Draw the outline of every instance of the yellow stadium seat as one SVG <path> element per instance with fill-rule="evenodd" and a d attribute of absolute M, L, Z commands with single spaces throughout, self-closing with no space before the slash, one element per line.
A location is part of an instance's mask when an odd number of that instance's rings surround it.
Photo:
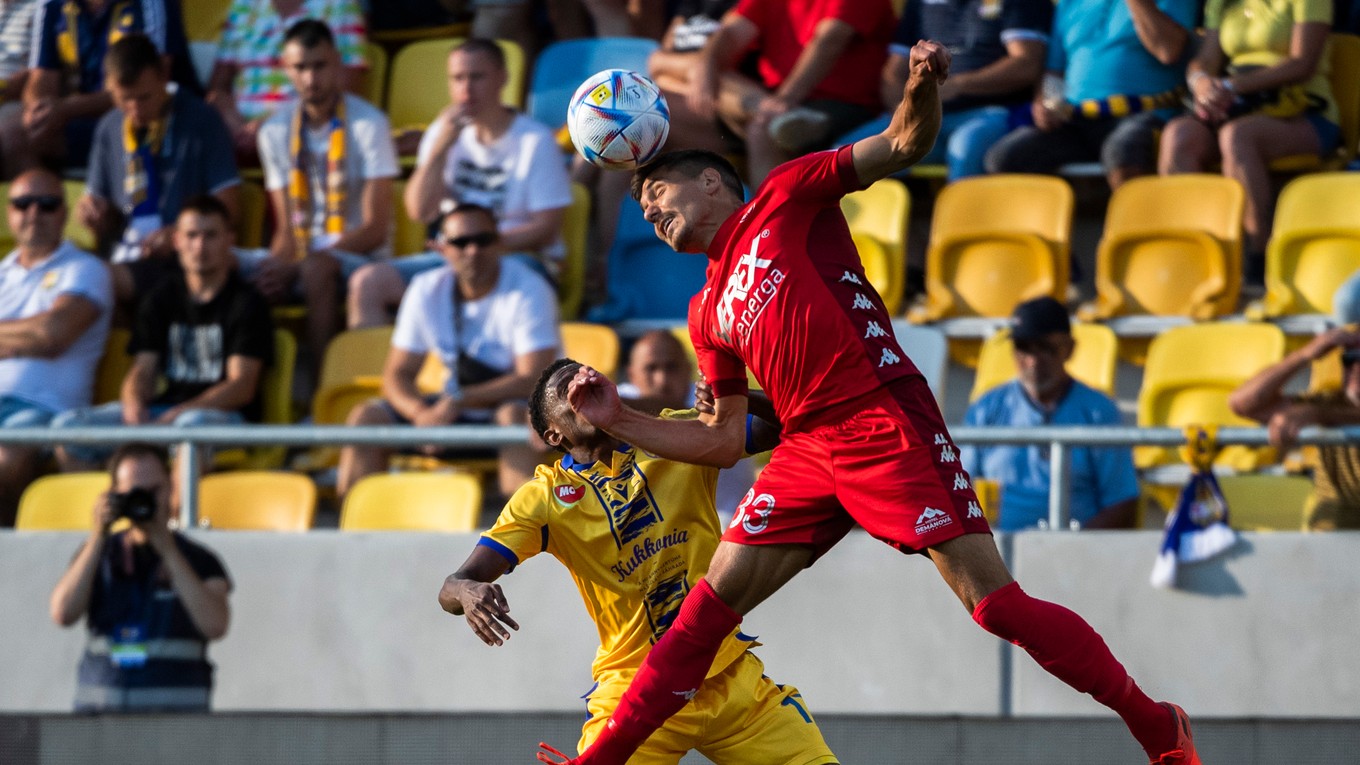
<path fill-rule="evenodd" d="M 289 424 L 293 423 L 292 398 L 293 378 L 296 364 L 297 344 L 291 332 L 277 328 L 274 332 L 274 356 L 269 366 L 265 369 L 260 385 L 262 424 Z M 276 469 L 283 464 L 286 454 L 286 448 L 280 445 L 218 451 L 214 456 L 214 467 L 218 469 L 250 469 L 259 470 Z"/>
<path fill-rule="evenodd" d="M 404 197 L 407 186 L 407 180 L 397 180 L 393 185 L 393 196 L 395 229 L 393 239 L 393 252 L 399 257 L 428 251 L 428 228 L 423 222 L 411 219 L 407 213 L 404 201 Z"/>
<path fill-rule="evenodd" d="M 1242 474 L 1219 476 L 1217 479 L 1228 507 L 1231 528 L 1243 531 L 1298 531 L 1304 529 L 1307 510 L 1313 498 L 1313 481 L 1307 477 L 1291 475 Z"/>
<path fill-rule="evenodd" d="M 1273 231 L 1266 253 L 1266 294 L 1263 300 L 1248 307 L 1248 316 L 1252 318 L 1272 318 L 1301 314 L 1332 314 L 1333 296 L 1338 286 L 1352 274 L 1360 270 L 1360 218 L 1355 201 L 1360 198 L 1360 174 L 1352 172 L 1306 174 L 1290 182 L 1280 194 L 1275 213 Z"/>
<path fill-rule="evenodd" d="M 345 498 L 339 525 L 342 531 L 364 531 L 385 530 L 461 532 L 475 530 L 483 501 L 479 479 L 466 473 L 427 473 L 407 472 L 371 475 L 358 481 Z"/>
<path fill-rule="evenodd" d="M 265 246 L 264 233 L 267 204 L 267 195 L 262 184 L 251 181 L 243 181 L 238 188 L 239 212 L 235 227 L 236 246 L 247 248 L 256 248 Z"/>
<path fill-rule="evenodd" d="M 1285 351 L 1285 335 L 1278 327 L 1267 323 L 1214 322 L 1170 328 L 1156 336 L 1150 345 L 1137 404 L 1137 424 L 1142 427 L 1209 425 L 1255 427 L 1258 423 L 1236 416 L 1227 405 L 1230 393 L 1262 369 L 1282 359 Z M 1255 450 L 1239 446 L 1228 446 L 1221 450 L 1217 463 L 1239 470 L 1252 470 L 1273 459 L 1270 450 Z M 1177 462 L 1175 450 L 1158 447 L 1137 447 L 1134 452 L 1135 464 L 1141 468 Z"/>
<path fill-rule="evenodd" d="M 369 40 L 386 45 L 397 45 L 419 40 L 424 40 L 434 38 L 443 38 L 466 37 L 470 31 L 470 23 L 463 22 L 435 26 L 399 29 L 369 30 Z"/>
<path fill-rule="evenodd" d="M 313 399 L 312 417 L 315 424 L 343 424 L 354 406 L 380 394 L 381 376 L 390 346 L 393 327 L 383 326 L 341 332 L 330 341 L 324 354 L 318 387 Z"/>
<path fill-rule="evenodd" d="M 389 88 L 387 111 L 392 127 L 396 130 L 425 128 L 449 103 L 447 80 L 447 60 L 450 50 L 462 41 L 461 37 L 423 40 L 406 45 L 393 57 L 391 65 L 391 82 L 401 86 Z M 515 42 L 507 40 L 497 40 L 506 56 L 508 78 L 501 95 L 503 104 L 519 109 L 523 106 L 525 70 L 524 54 Z"/>
<path fill-rule="evenodd" d="M 1360 138 L 1360 36 L 1343 33 L 1332 33 L 1328 39 L 1329 61 L 1329 77 L 1334 100 L 1337 106 L 1341 140 L 1334 155 L 1320 158 L 1312 154 L 1283 157 L 1271 162 L 1271 170 L 1279 172 L 1295 172 L 1317 170 L 1340 170 L 1355 156 Z"/>
<path fill-rule="evenodd" d="M 66 238 L 80 248 L 89 252 L 94 252 L 97 246 L 97 241 L 93 232 L 80 223 L 75 213 L 78 201 L 85 194 L 85 185 L 83 181 L 73 180 L 67 180 L 62 183 L 67 209 L 67 220 L 63 233 Z"/>
<path fill-rule="evenodd" d="M 895 315 L 900 309 L 905 284 L 906 262 L 906 246 L 910 207 L 910 197 L 905 185 L 895 179 L 882 179 L 867 189 L 849 194 L 842 198 L 841 207 L 858 246 L 865 236 L 878 244 L 887 258 L 883 271 L 876 276 L 869 273 L 870 281 L 881 296 L 890 315 Z"/>
<path fill-rule="evenodd" d="M 116 327 L 110 329 L 103 354 L 100 359 L 96 371 L 93 403 L 100 404 L 119 400 L 123 381 L 132 364 L 132 357 L 126 353 L 131 334 L 128 329 Z"/>
<path fill-rule="evenodd" d="M 589 190 L 581 184 L 572 183 L 572 203 L 567 210 L 562 231 L 566 251 L 559 277 L 558 292 L 560 316 L 564 320 L 574 319 L 578 316 L 584 295 L 587 260 L 587 236 L 591 212 L 591 198 Z"/>
<path fill-rule="evenodd" d="M 1083 320 L 1102 320 L 1128 315 L 1183 316 L 1202 321 L 1234 312 L 1241 286 L 1241 226 L 1244 198 L 1242 187 L 1234 180 L 1211 174 L 1186 174 L 1170 176 L 1137 178 L 1120 186 L 1113 194 L 1106 215 L 1104 232 L 1097 250 L 1096 300 L 1077 311 Z"/>
<path fill-rule="evenodd" d="M 894 279 L 894 262 L 884 246 L 875 237 L 861 233 L 852 233 L 852 238 L 860 259 L 862 267 L 869 282 L 880 295 L 884 295 L 884 290 L 889 288 Z M 893 313 L 893 306 L 888 304 L 888 298 L 884 296 L 884 301 L 889 313 Z"/>
<path fill-rule="evenodd" d="M 1072 377 L 1109 396 L 1114 396 L 1115 375 L 1117 359 L 1118 341 L 1114 332 L 1103 324 L 1073 323 L 1072 328 L 1075 344 L 1073 355 L 1065 366 Z M 969 401 L 975 401 L 990 389 L 1015 378 L 1017 373 L 1009 331 L 1004 329 L 990 337 L 982 344 Z"/>
<path fill-rule="evenodd" d="M 1063 300 L 1068 282 L 1070 234 L 1073 196 L 1069 185 L 1059 178 L 1033 175 L 997 175 L 960 180 L 943 188 L 936 200 L 926 261 L 926 293 L 923 304 L 913 307 L 908 316 L 914 324 L 959 317 L 1006 317 L 1022 301 L 1047 295 Z"/>
<path fill-rule="evenodd" d="M 389 64 L 389 58 L 386 49 L 370 41 L 364 44 L 364 55 L 368 65 L 364 77 L 363 85 L 359 92 L 362 97 L 370 103 L 380 108 L 386 103 L 385 96 L 387 85 L 387 76 Z"/>
<path fill-rule="evenodd" d="M 311 527 L 315 510 L 317 490 L 311 479 L 299 473 L 280 471 L 248 470 L 209 474 L 201 478 L 199 486 L 199 524 L 204 527 L 231 530 L 306 531 Z"/>
<path fill-rule="evenodd" d="M 185 35 L 191 41 L 218 42 L 224 28 L 232 0 L 189 0 L 183 3 L 183 22 Z"/>
<path fill-rule="evenodd" d="M 612 379 L 618 372 L 619 365 L 620 345 L 617 333 L 609 326 L 580 322 L 562 322 L 561 329 L 564 355 L 594 368 Z"/>
<path fill-rule="evenodd" d="M 100 494 L 110 489 L 110 478 L 108 472 L 78 472 L 44 476 L 37 479 L 26 488 L 20 499 L 15 529 L 20 530 L 57 531 L 88 531 L 92 528 L 94 506 Z"/>

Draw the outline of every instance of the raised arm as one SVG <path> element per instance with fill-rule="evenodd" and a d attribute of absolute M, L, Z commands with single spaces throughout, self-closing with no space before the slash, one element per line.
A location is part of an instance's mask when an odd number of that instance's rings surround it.
<path fill-rule="evenodd" d="M 509 606 L 501 587 L 492 583 L 509 570 L 509 562 L 501 555 L 488 547 L 477 545 L 459 570 L 447 577 L 440 590 L 438 598 L 441 608 L 450 614 L 466 616 L 469 627 L 487 645 L 500 646 L 511 634 L 504 628 L 519 629 L 517 622 L 508 615 Z"/>
<path fill-rule="evenodd" d="M 862 139 L 852 146 L 853 161 L 861 185 L 865 186 L 909 167 L 926 155 L 933 145 L 941 125 L 941 107 L 938 89 L 948 76 L 951 55 L 944 46 L 932 41 L 920 41 L 910 51 L 908 75 L 901 102 L 895 110 L 889 125 L 883 133 Z"/>

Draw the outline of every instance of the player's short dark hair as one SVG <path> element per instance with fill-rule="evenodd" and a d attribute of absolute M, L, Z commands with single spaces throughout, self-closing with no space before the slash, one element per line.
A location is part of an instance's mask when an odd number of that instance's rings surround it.
<path fill-rule="evenodd" d="M 160 70 L 163 65 L 162 55 L 150 38 L 140 33 L 129 33 L 108 47 L 103 63 L 105 77 L 124 87 L 132 85 L 148 70 Z"/>
<path fill-rule="evenodd" d="M 113 453 L 106 465 L 112 481 L 117 481 L 116 472 L 123 462 L 133 459 L 147 459 L 156 461 L 168 476 L 171 471 L 168 453 L 166 447 L 144 442 L 128 442 L 118 446 Z"/>
<path fill-rule="evenodd" d="M 309 50 L 323 44 L 335 47 L 335 40 L 333 32 L 325 22 L 314 18 L 305 18 L 294 23 L 286 30 L 283 40 L 283 46 L 296 42 L 304 49 Z"/>
<path fill-rule="evenodd" d="M 494 62 L 497 67 L 503 71 L 507 69 L 507 64 L 504 52 L 498 43 L 493 40 L 485 38 L 471 37 L 452 47 L 450 54 L 461 52 L 469 54 L 482 54 L 487 56 Z"/>
<path fill-rule="evenodd" d="M 485 217 L 494 230 L 499 226 L 494 210 L 479 204 L 464 202 L 457 204 L 439 217 L 435 231 L 441 232 L 446 221 L 454 215 L 471 214 L 479 214 Z"/>
<path fill-rule="evenodd" d="M 557 372 L 565 368 L 572 367 L 580 368 L 581 363 L 569 358 L 562 358 L 551 363 L 544 369 L 537 381 L 531 395 L 529 402 L 529 412 L 531 426 L 537 435 L 544 437 L 551 424 L 548 418 L 548 384 Z"/>
<path fill-rule="evenodd" d="M 712 168 L 717 170 L 725 187 L 739 199 L 745 201 L 745 192 L 740 177 L 732 163 L 719 154 L 705 150 L 687 149 L 664 153 L 651 162 L 635 170 L 631 182 L 630 192 L 635 201 L 640 200 L 643 186 L 647 180 L 655 176 L 668 173 L 676 173 L 688 178 L 698 178 L 704 169 Z"/>
<path fill-rule="evenodd" d="M 224 203 L 215 196 L 208 194 L 202 194 L 193 196 L 183 204 L 180 211 L 180 215 L 187 213 L 194 213 L 204 217 L 213 216 L 219 217 L 226 226 L 230 228 L 232 221 L 230 212 Z"/>

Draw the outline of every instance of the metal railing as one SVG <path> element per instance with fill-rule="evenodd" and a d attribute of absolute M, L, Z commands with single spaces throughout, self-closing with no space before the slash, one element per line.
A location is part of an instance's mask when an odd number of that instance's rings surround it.
<path fill-rule="evenodd" d="M 522 426 L 463 425 L 423 428 L 404 426 L 371 427 L 299 425 L 187 426 L 94 426 L 56 430 L 47 427 L 0 429 L 0 444 L 42 446 L 58 444 L 112 444 L 133 441 L 179 446 L 177 465 L 180 481 L 181 523 L 192 527 L 198 519 L 197 478 L 201 470 L 199 446 L 337 446 L 346 444 L 399 447 L 414 447 L 434 443 L 451 448 L 485 449 L 525 443 L 530 431 Z M 1175 428 L 1102 427 L 1082 426 L 1002 427 L 957 427 L 950 431 L 956 443 L 979 445 L 1019 445 L 1048 444 L 1050 465 L 1049 528 L 1055 530 L 1069 529 L 1070 457 L 1073 447 L 1130 446 L 1178 447 L 1186 442 L 1183 430 Z M 1360 443 L 1360 425 L 1341 428 L 1304 428 L 1296 440 L 1302 445 L 1339 445 Z M 1268 446 L 1265 428 L 1220 428 L 1217 433 L 1217 445 Z"/>

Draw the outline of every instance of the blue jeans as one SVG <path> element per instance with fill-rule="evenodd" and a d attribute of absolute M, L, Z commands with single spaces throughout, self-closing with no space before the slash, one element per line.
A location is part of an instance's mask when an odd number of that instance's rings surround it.
<path fill-rule="evenodd" d="M 1003 137 L 1010 129 L 1009 108 L 994 105 L 944 113 L 940 132 L 932 149 L 918 164 L 946 164 L 949 180 L 984 174 L 983 159 L 988 149 Z M 836 140 L 836 145 L 844 145 L 883 132 L 888 126 L 891 115 L 885 115 Z"/>
<path fill-rule="evenodd" d="M 36 404 L 21 398 L 9 395 L 0 395 L 0 427 L 40 427 L 48 425 L 56 413 Z"/>
<path fill-rule="evenodd" d="M 118 426 L 124 424 L 122 402 L 110 402 L 97 406 L 64 412 L 51 420 L 51 427 L 56 428 L 93 426 L 98 427 Z M 211 409 L 187 409 L 174 419 L 173 425 L 180 427 L 189 427 L 209 425 L 238 425 L 245 421 L 240 412 Z M 75 462 L 95 465 L 104 463 L 112 454 L 115 447 L 90 444 L 66 444 L 64 448 L 67 455 Z M 149 407 L 150 418 L 157 418 L 172 407 L 166 405 Z M 59 441 L 59 437 L 54 437 L 54 441 Z"/>

